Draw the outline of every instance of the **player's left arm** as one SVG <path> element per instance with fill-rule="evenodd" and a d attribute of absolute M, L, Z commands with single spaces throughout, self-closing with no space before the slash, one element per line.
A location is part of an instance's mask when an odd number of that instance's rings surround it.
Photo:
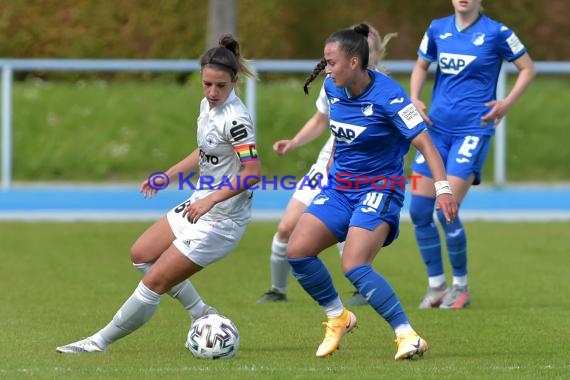
<path fill-rule="evenodd" d="M 495 126 L 499 124 L 500 119 L 504 117 L 510 108 L 523 93 L 533 80 L 536 74 L 534 64 L 526 49 L 514 32 L 504 25 L 501 25 L 497 39 L 496 51 L 499 56 L 506 60 L 515 64 L 519 71 L 517 79 L 513 87 L 507 96 L 503 99 L 495 100 L 485 103 L 486 106 L 491 107 L 491 110 L 480 119 L 484 122 L 495 121 Z"/>

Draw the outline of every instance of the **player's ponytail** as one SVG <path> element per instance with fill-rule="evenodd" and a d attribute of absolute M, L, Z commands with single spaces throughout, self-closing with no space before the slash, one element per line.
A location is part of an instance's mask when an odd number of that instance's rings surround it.
<path fill-rule="evenodd" d="M 310 83 L 317 77 L 326 66 L 326 60 L 323 58 L 315 67 L 313 71 L 310 75 L 306 80 L 303 87 L 304 92 L 305 92 L 308 96 Z"/>
<path fill-rule="evenodd" d="M 211 48 L 203 54 L 200 60 L 200 64 L 203 69 L 206 66 L 212 66 L 220 70 L 224 70 L 230 73 L 232 79 L 236 78 L 238 73 L 241 72 L 253 78 L 257 78 L 256 74 L 249 66 L 247 61 L 241 56 L 239 44 L 231 35 L 225 35 L 220 38 L 218 47 Z"/>

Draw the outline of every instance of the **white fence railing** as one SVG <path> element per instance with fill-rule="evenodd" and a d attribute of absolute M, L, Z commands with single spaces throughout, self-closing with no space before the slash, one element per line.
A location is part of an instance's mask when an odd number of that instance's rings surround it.
<path fill-rule="evenodd" d="M 11 188 L 12 176 L 12 100 L 13 72 L 18 71 L 77 71 L 119 72 L 123 71 L 138 72 L 192 72 L 200 69 L 198 60 L 85 60 L 63 59 L 0 59 L 2 70 L 1 139 L 1 189 L 7 189 Z M 310 73 L 319 60 L 259 60 L 251 62 L 253 67 L 257 72 Z M 497 129 L 495 141 L 494 170 L 494 184 L 499 187 L 506 183 L 506 119 L 503 119 L 501 127 Z M 537 72 L 541 74 L 570 74 L 570 62 L 536 62 Z M 246 84 L 246 96 L 245 101 L 255 121 L 257 105 L 257 82 L 247 77 Z M 411 73 L 416 61 L 384 61 L 384 66 L 393 74 Z M 506 79 L 508 74 L 517 72 L 513 64 L 505 64 L 501 73 L 497 89 L 497 98 L 504 98 L 507 85 Z"/>

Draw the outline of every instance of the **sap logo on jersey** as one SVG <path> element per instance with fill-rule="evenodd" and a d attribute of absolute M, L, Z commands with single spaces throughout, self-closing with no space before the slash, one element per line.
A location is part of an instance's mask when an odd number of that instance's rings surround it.
<path fill-rule="evenodd" d="M 337 141 L 341 142 L 350 143 L 354 141 L 365 129 L 365 127 L 344 123 L 339 122 L 331 120 L 330 128 L 332 133 L 336 138 Z"/>
<path fill-rule="evenodd" d="M 441 53 L 439 57 L 439 65 L 442 72 L 448 74 L 458 74 L 462 71 L 472 62 L 476 59 L 476 56 L 456 54 Z"/>

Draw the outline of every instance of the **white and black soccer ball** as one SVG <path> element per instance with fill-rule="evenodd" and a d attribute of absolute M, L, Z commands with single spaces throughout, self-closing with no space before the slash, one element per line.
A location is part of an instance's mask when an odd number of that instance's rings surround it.
<path fill-rule="evenodd" d="M 224 316 L 216 314 L 208 314 L 194 321 L 189 331 L 186 343 L 186 347 L 196 358 L 207 359 L 223 359 L 232 358 L 237 352 L 239 348 L 240 338 L 237 328 L 233 322 L 228 318 Z"/>

